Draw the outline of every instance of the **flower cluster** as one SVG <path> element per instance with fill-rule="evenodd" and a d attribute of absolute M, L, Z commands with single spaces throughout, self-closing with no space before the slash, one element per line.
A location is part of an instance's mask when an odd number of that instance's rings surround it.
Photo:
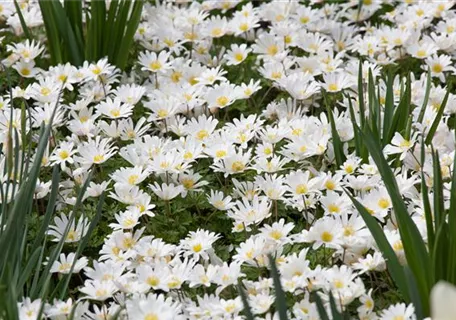
<path fill-rule="evenodd" d="M 410 77 L 411 96 L 410 135 L 396 132 L 382 152 L 397 164 L 395 173 L 398 187 L 423 238 L 427 239 L 425 205 L 419 186 L 422 174 L 432 191 L 434 162 L 428 147 L 423 158 L 420 140 L 426 138 L 445 98 L 447 82 L 454 81 L 456 50 L 456 13 L 453 2 L 383 1 L 351 1 L 334 5 L 316 0 L 304 5 L 297 1 L 208 1 L 172 1 L 145 6 L 135 38 L 140 52 L 131 63 L 131 71 L 122 74 L 107 58 L 77 66 L 65 64 L 40 69 L 38 60 L 46 58 L 43 43 L 28 40 L 6 43 L 3 74 L 15 72 L 22 80 L 0 98 L 0 141 L 14 146 L 35 145 L 40 125 L 52 123 L 52 135 L 43 158 L 41 176 L 35 190 L 35 200 L 44 200 L 52 189 L 50 167 L 59 166 L 63 179 L 58 186 L 58 205 L 47 235 L 55 243 L 64 238 L 64 250 L 50 268 L 51 273 L 80 275 L 77 288 L 64 300 L 45 301 L 22 298 L 18 303 L 21 319 L 36 319 L 44 303 L 43 318 L 65 319 L 72 311 L 76 319 L 169 319 L 245 319 L 238 284 L 240 280 L 256 319 L 279 319 L 274 307 L 275 291 L 268 269 L 276 262 L 288 301 L 290 319 L 318 319 L 318 309 L 312 294 L 317 293 L 329 309 L 329 295 L 336 297 L 337 307 L 361 319 L 415 319 L 414 308 L 393 297 L 391 303 L 375 300 L 391 288 L 385 260 L 365 223 L 347 194 L 353 195 L 379 223 L 401 263 L 407 263 L 390 196 L 373 159 L 363 159 L 353 148 L 355 134 L 352 119 L 361 122 L 359 86 L 367 86 L 369 76 L 376 80 L 382 118 L 387 99 L 400 104 L 407 78 L 399 69 L 414 71 Z M 450 93 L 440 122 L 432 138 L 433 148 L 439 152 L 445 204 L 448 209 L 455 151 L 454 122 L 447 121 L 456 113 L 456 96 Z M 73 211 L 80 189 L 91 176 L 81 200 L 90 209 L 105 192 L 110 210 L 104 208 L 101 241 L 92 254 L 79 255 L 75 245 L 86 238 L 94 214 Z M 28 26 L 38 29 L 43 25 L 37 1 L 18 1 Z M 23 31 L 13 3 L 1 3 L 0 16 L 17 35 Z M 333 131 L 337 132 L 347 160 L 336 166 Z M 394 70 L 393 92 L 387 91 L 387 75 Z M 5 168 L 8 150 L 3 149 L 0 165 Z M 15 195 L 12 190 L 2 202 L 9 202 Z M 425 92 L 429 72 L 431 80 L 429 94 Z M 24 113 L 20 105 L 27 104 L 29 113 Z M 11 142 L 11 126 L 17 134 Z M 34 161 L 21 155 L 23 163 Z M 12 177 L 3 175 L 2 184 Z"/>

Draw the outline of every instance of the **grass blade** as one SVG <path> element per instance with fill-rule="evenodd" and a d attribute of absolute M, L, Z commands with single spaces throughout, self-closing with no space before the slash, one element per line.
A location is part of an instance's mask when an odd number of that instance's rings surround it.
<path fill-rule="evenodd" d="M 30 31 L 26 23 L 24 18 L 20 7 L 17 2 L 17 0 L 14 0 L 14 5 L 20 21 L 21 26 L 26 37 L 28 39 L 31 41 L 32 39 Z"/>
<path fill-rule="evenodd" d="M 435 133 L 441 121 L 443 114 L 445 108 L 449 98 L 449 96 L 451 89 L 451 82 L 448 87 L 448 89 L 442 103 L 439 108 L 436 116 L 426 137 L 425 142 L 427 146 L 431 143 Z"/>
<path fill-rule="evenodd" d="M 358 211 L 364 220 L 371 233 L 375 240 L 381 252 L 385 259 L 389 273 L 403 296 L 405 301 L 410 301 L 410 298 L 406 281 L 404 270 L 397 257 L 395 253 L 378 223 L 376 219 L 370 215 L 366 208 L 348 192 L 346 192 L 352 201 Z"/>
<path fill-rule="evenodd" d="M 255 318 L 253 315 L 251 308 L 248 302 L 248 300 L 246 294 L 244 290 L 240 279 L 238 279 L 238 291 L 241 297 L 244 307 L 243 311 L 247 320 L 254 320 Z"/>
<path fill-rule="evenodd" d="M 280 278 L 277 268 L 275 264 L 275 261 L 271 254 L 270 256 L 269 254 L 269 259 L 274 288 L 276 297 L 275 298 L 275 302 L 276 308 L 278 312 L 280 320 L 286 320 L 288 319 L 287 314 L 287 307 L 285 294 L 283 290 L 281 285 Z"/>

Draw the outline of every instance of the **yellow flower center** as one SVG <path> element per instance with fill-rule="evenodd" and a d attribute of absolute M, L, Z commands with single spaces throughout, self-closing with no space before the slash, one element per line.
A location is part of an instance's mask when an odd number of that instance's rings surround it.
<path fill-rule="evenodd" d="M 238 62 L 239 62 L 243 61 L 244 57 L 242 53 L 237 53 L 234 55 L 234 59 Z"/>
<path fill-rule="evenodd" d="M 249 25 L 246 23 L 242 23 L 239 25 L 239 29 L 244 32 L 245 32 L 249 29 Z"/>
<path fill-rule="evenodd" d="M 235 172 L 240 172 L 244 170 L 245 168 L 245 166 L 243 162 L 240 161 L 236 161 L 232 163 L 232 171 Z"/>
<path fill-rule="evenodd" d="M 172 279 L 172 280 L 167 283 L 169 284 L 167 284 L 170 289 L 172 289 L 177 287 L 182 283 L 176 278 Z"/>
<path fill-rule="evenodd" d="M 119 117 L 120 115 L 120 110 L 118 109 L 114 109 L 110 111 L 110 114 L 114 117 Z"/>
<path fill-rule="evenodd" d="M 425 57 L 426 55 L 426 51 L 421 49 L 422 50 L 418 50 L 417 52 L 417 56 L 421 58 Z"/>
<path fill-rule="evenodd" d="M 333 240 L 333 236 L 330 232 L 326 231 L 324 231 L 321 235 L 321 240 L 324 242 L 331 242 Z"/>
<path fill-rule="evenodd" d="M 336 187 L 335 183 L 333 181 L 329 180 L 325 183 L 325 186 L 328 191 L 329 190 L 334 190 Z"/>
<path fill-rule="evenodd" d="M 118 256 L 120 252 L 120 248 L 118 247 L 113 247 L 112 249 L 112 253 L 116 256 Z"/>
<path fill-rule="evenodd" d="M 349 174 L 353 173 L 354 171 L 354 167 L 351 165 L 347 165 L 345 168 L 345 172 Z"/>
<path fill-rule="evenodd" d="M 72 230 L 70 230 L 67 235 L 67 238 L 66 239 L 70 241 L 75 241 L 77 237 L 77 235 L 76 231 Z"/>
<path fill-rule="evenodd" d="M 156 276 L 151 276 L 149 277 L 148 277 L 146 281 L 148 285 L 153 287 L 158 285 L 160 283 L 160 279 Z"/>
<path fill-rule="evenodd" d="M 99 75 L 101 72 L 102 71 L 100 67 L 96 66 L 96 67 L 92 69 L 92 73 L 96 75 Z"/>
<path fill-rule="evenodd" d="M 163 109 L 160 109 L 157 114 L 159 114 L 157 115 L 161 118 L 164 118 L 168 116 L 168 114 L 169 114 L 167 110 Z"/>
<path fill-rule="evenodd" d="M 93 162 L 95 163 L 99 163 L 103 161 L 104 160 L 104 156 L 102 155 L 96 155 L 95 157 L 94 155 Z"/>
<path fill-rule="evenodd" d="M 331 83 L 330 85 L 329 83 L 328 90 L 331 91 L 337 91 L 339 90 L 337 84 L 333 83 Z"/>
<path fill-rule="evenodd" d="M 437 63 L 432 66 L 432 71 L 436 73 L 438 73 L 442 72 L 443 68 L 443 66 L 441 64 Z"/>
<path fill-rule="evenodd" d="M 400 147 L 407 148 L 409 148 L 411 146 L 411 142 L 408 140 L 404 140 L 400 143 Z"/>
<path fill-rule="evenodd" d="M 270 234 L 271 238 L 275 239 L 273 240 L 278 240 L 282 238 L 283 235 L 282 232 L 281 232 L 277 230 L 273 230 Z"/>
<path fill-rule="evenodd" d="M 199 244 L 194 245 L 192 248 L 193 251 L 197 253 L 201 251 L 202 249 L 202 245 L 198 243 Z"/>
<path fill-rule="evenodd" d="M 207 130 L 201 129 L 203 130 L 198 131 L 196 135 L 196 138 L 199 140 L 203 140 L 209 136 L 209 134 Z"/>
<path fill-rule="evenodd" d="M 383 209 L 385 209 L 389 208 L 390 204 L 390 201 L 389 200 L 385 198 L 381 198 L 378 202 L 378 206 Z"/>
<path fill-rule="evenodd" d="M 267 49 L 268 56 L 269 55 L 273 56 L 276 55 L 278 53 L 279 49 L 277 45 L 274 44 L 270 46 Z"/>
<path fill-rule="evenodd" d="M 307 16 L 304 16 L 300 18 L 300 22 L 303 24 L 305 24 L 309 22 L 310 20 L 311 19 Z"/>
<path fill-rule="evenodd" d="M 194 181 L 191 179 L 183 179 L 182 184 L 186 189 L 191 189 L 194 185 Z"/>
<path fill-rule="evenodd" d="M 152 71 L 156 71 L 162 68 L 162 63 L 161 65 L 160 61 L 156 60 L 152 62 L 149 65 L 149 67 Z"/>
<path fill-rule="evenodd" d="M 216 155 L 217 158 L 222 158 L 226 156 L 227 154 L 228 153 L 224 150 L 218 150 L 215 155 Z"/>
<path fill-rule="evenodd" d="M 296 188 L 296 190 L 295 190 L 297 194 L 304 194 L 308 192 L 308 188 L 307 185 L 301 184 L 299 184 Z"/>
<path fill-rule="evenodd" d="M 107 293 L 108 292 L 104 289 L 98 289 L 97 291 L 96 289 L 95 296 L 97 297 L 101 297 L 106 295 Z"/>
<path fill-rule="evenodd" d="M 21 70 L 21 74 L 24 76 L 27 76 L 31 74 L 31 73 L 30 69 L 26 68 L 22 68 Z"/>
<path fill-rule="evenodd" d="M 344 282 L 340 280 L 335 280 L 334 282 L 334 286 L 338 289 L 340 289 L 344 287 Z"/>
<path fill-rule="evenodd" d="M 214 28 L 211 33 L 212 37 L 219 37 L 223 35 L 223 33 L 222 29 L 217 27 L 218 28 Z"/>
<path fill-rule="evenodd" d="M 329 204 L 328 207 L 328 211 L 331 213 L 340 213 L 341 209 L 340 211 L 340 207 L 335 204 Z"/>
<path fill-rule="evenodd" d="M 352 226 L 346 226 L 344 229 L 344 233 L 343 233 L 346 237 L 354 235 L 355 231 L 354 233 L 354 230 Z"/>
<path fill-rule="evenodd" d="M 171 81 L 174 83 L 178 83 L 182 77 L 183 76 L 181 72 L 176 71 L 171 74 Z"/>
<path fill-rule="evenodd" d="M 144 320 L 159 320 L 159 318 L 156 314 L 152 313 L 148 314 L 144 317 Z"/>
<path fill-rule="evenodd" d="M 271 78 L 274 79 L 278 79 L 282 78 L 282 73 L 280 72 L 274 71 L 273 73 L 272 71 Z"/>
<path fill-rule="evenodd" d="M 229 101 L 229 98 L 225 96 L 222 96 L 218 97 L 216 101 L 218 105 L 220 105 L 222 107 L 226 106 Z"/>
<path fill-rule="evenodd" d="M 139 177 L 138 175 L 134 174 L 132 176 L 131 174 L 128 178 L 128 182 L 131 186 L 132 185 L 136 184 L 136 182 Z"/>
<path fill-rule="evenodd" d="M 136 221 L 134 219 L 130 218 L 126 218 L 124 221 L 124 226 L 129 227 L 134 225 Z"/>
<path fill-rule="evenodd" d="M 64 272 L 62 271 L 69 270 L 71 268 L 71 264 L 69 263 L 62 263 L 59 267 L 59 271 Z"/>
<path fill-rule="evenodd" d="M 400 251 L 403 250 L 403 245 L 401 240 L 396 241 L 393 245 L 393 249 L 396 251 Z"/>
<path fill-rule="evenodd" d="M 49 88 L 43 87 L 45 88 L 41 88 L 40 93 L 44 96 L 46 96 L 50 94 L 51 90 Z"/>
<path fill-rule="evenodd" d="M 163 41 L 168 47 L 172 47 L 176 44 L 175 43 L 172 39 L 167 38 Z"/>
<path fill-rule="evenodd" d="M 64 150 L 63 150 L 59 152 L 59 157 L 63 160 L 67 159 L 69 156 L 69 155 L 68 151 Z"/>

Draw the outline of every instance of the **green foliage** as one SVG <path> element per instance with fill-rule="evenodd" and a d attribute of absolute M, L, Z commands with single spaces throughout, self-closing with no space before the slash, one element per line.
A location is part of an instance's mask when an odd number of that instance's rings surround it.
<path fill-rule="evenodd" d="M 47 42 L 52 64 L 68 62 L 76 66 L 81 66 L 84 60 L 95 61 L 108 56 L 108 61 L 123 70 L 127 66 L 128 56 L 134 40 L 134 36 L 140 21 L 144 1 L 118 0 L 112 0 L 108 9 L 105 1 L 92 1 L 89 8 L 84 8 L 82 1 L 65 0 L 63 4 L 59 1 L 43 1 L 39 2 L 45 26 L 48 42 Z"/>
<path fill-rule="evenodd" d="M 60 178 L 59 166 L 54 166 L 52 173 L 52 187 L 43 216 L 36 219 L 37 212 L 33 210 L 34 196 L 35 187 L 40 174 L 42 160 L 50 138 L 53 118 L 58 107 L 58 102 L 54 107 L 50 122 L 47 126 L 42 125 L 39 134 L 38 146 L 34 150 L 25 148 L 25 144 L 32 144 L 30 137 L 23 135 L 21 147 L 17 130 L 10 126 L 6 146 L 1 146 L 6 154 L 7 162 L 4 174 L 11 178 L 0 186 L 0 244 L 2 251 L 0 258 L 0 319 L 19 319 L 17 304 L 24 296 L 34 299 L 41 298 L 43 302 L 65 297 L 69 287 L 71 274 L 77 259 L 87 245 L 92 233 L 100 218 L 103 201 L 103 195 L 99 202 L 96 215 L 92 220 L 86 234 L 76 247 L 75 251 L 76 257 L 69 274 L 55 282 L 50 271 L 53 264 L 59 257 L 62 250 L 72 222 L 80 210 L 84 193 L 90 181 L 89 177 L 79 192 L 69 223 L 63 233 L 62 237 L 57 244 L 50 244 L 46 234 L 55 210 Z M 21 156 L 26 159 L 34 158 L 32 166 L 28 169 L 28 161 L 20 161 Z M 28 232 L 34 228 L 34 236 L 30 237 Z M 22 125 L 22 132 L 26 132 L 24 121 Z M 44 303 L 39 312 L 43 311 Z"/>
<path fill-rule="evenodd" d="M 443 195 L 443 183 L 438 152 L 432 150 L 433 164 L 433 194 L 434 210 L 432 214 L 424 172 L 421 172 L 421 186 L 428 232 L 428 244 L 426 244 L 419 232 L 417 227 L 407 211 L 407 206 L 400 193 L 394 174 L 382 152 L 382 146 L 375 135 L 368 126 L 363 133 L 360 128 L 357 129 L 363 143 L 367 148 L 378 168 L 393 203 L 393 207 L 407 262 L 407 267 L 401 266 L 377 221 L 368 212 L 354 197 L 350 196 L 376 241 L 387 262 L 388 269 L 396 285 L 406 300 L 414 303 L 419 319 L 430 315 L 429 297 L 431 288 L 438 280 L 445 280 L 451 283 L 456 283 L 456 269 L 451 266 L 456 266 L 456 255 L 454 251 L 456 240 L 456 234 L 450 231 L 455 226 L 456 216 L 455 206 L 456 200 L 456 177 L 454 173 L 451 184 L 452 191 L 450 201 L 454 206 L 445 211 Z M 424 161 L 424 150 L 425 140 L 422 144 L 422 168 Z"/>

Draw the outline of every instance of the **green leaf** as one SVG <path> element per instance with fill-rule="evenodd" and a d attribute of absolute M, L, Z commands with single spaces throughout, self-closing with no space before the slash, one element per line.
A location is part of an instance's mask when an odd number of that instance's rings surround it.
<path fill-rule="evenodd" d="M 394 175 L 388 163 L 384 157 L 382 151 L 382 147 L 374 137 L 371 131 L 367 128 L 366 132 L 362 134 L 362 138 L 378 168 L 386 188 L 391 198 L 395 215 L 398 225 L 399 232 L 401 237 L 407 262 L 415 276 L 418 286 L 423 304 L 426 308 L 424 311 L 425 314 L 429 314 L 428 302 L 431 288 L 434 283 L 434 276 L 432 270 L 432 263 L 426 246 L 416 225 L 408 213 L 406 205 L 403 200 Z"/>
<path fill-rule="evenodd" d="M 448 86 L 448 89 L 444 98 L 441 105 L 440 106 L 436 116 L 426 137 L 425 142 L 427 146 L 431 143 L 435 133 L 441 121 L 443 114 L 445 108 L 449 98 L 449 96 L 451 89 L 451 82 Z"/>
<path fill-rule="evenodd" d="M 314 298 L 317 308 L 317 310 L 319 314 L 321 320 L 330 320 L 330 318 L 325 308 L 321 298 L 318 294 L 315 291 Z"/>
<path fill-rule="evenodd" d="M 408 288 L 409 288 L 409 293 L 411 300 L 415 309 L 415 313 L 417 317 L 417 319 L 424 319 L 423 309 L 422 302 L 420 298 L 418 289 L 416 281 L 413 274 L 410 269 L 409 267 L 405 266 L 404 269 L 406 279 Z"/>
<path fill-rule="evenodd" d="M 238 291 L 240 295 L 244 306 L 244 310 L 243 311 L 247 320 L 254 320 L 255 318 L 253 315 L 250 305 L 249 305 L 247 297 L 243 287 L 240 279 L 238 279 Z"/>
<path fill-rule="evenodd" d="M 86 234 L 82 240 L 79 244 L 77 249 L 75 253 L 75 257 L 72 265 L 70 269 L 69 274 L 61 280 L 65 279 L 60 297 L 60 299 L 64 299 L 67 293 L 70 280 L 73 270 L 78 259 L 85 248 L 87 246 L 95 228 L 97 225 L 101 217 L 105 196 L 103 192 L 99 198 L 97 206 L 96 215 L 92 219 Z M 82 233 L 86 232 L 83 229 Z"/>
<path fill-rule="evenodd" d="M 329 102 L 326 102 L 327 114 L 330 122 L 331 128 L 332 140 L 333 144 L 336 163 L 338 167 L 342 166 L 345 160 L 345 155 L 343 149 L 343 145 L 337 130 L 336 125 L 332 111 L 328 103 Z M 326 97 L 325 95 L 325 99 L 326 101 Z"/>
<path fill-rule="evenodd" d="M 19 18 L 21 26 L 27 39 L 32 40 L 31 34 L 29 29 L 26 23 L 24 18 L 20 7 L 17 2 L 17 0 L 14 0 L 14 2 L 15 8 Z"/>
<path fill-rule="evenodd" d="M 386 262 L 389 273 L 403 296 L 405 301 L 410 302 L 410 298 L 405 276 L 404 270 L 386 237 L 382 229 L 375 218 L 371 216 L 365 207 L 348 192 L 346 191 L 347 194 L 350 198 L 363 219 L 376 242 Z"/>
<path fill-rule="evenodd" d="M 135 1 L 129 19 L 127 23 L 127 27 L 122 40 L 120 44 L 120 48 L 115 58 L 115 63 L 120 69 L 124 69 L 127 63 L 129 52 L 134 40 L 134 36 L 140 22 L 143 5 L 143 1 Z"/>
<path fill-rule="evenodd" d="M 431 76 L 431 72 L 430 67 L 428 67 L 427 76 L 426 88 L 423 103 L 421 107 L 419 115 L 417 121 L 419 122 L 417 123 L 422 123 L 429 98 L 432 81 Z"/>
<path fill-rule="evenodd" d="M 83 52 L 82 43 L 79 41 L 77 41 L 71 22 L 68 18 L 64 9 L 60 1 L 50 1 L 53 6 L 52 8 L 55 19 L 60 37 L 63 41 L 63 47 L 66 53 L 66 55 L 69 59 L 70 63 L 76 66 L 81 66 L 84 59 L 83 56 Z"/>
<path fill-rule="evenodd" d="M 400 132 L 403 136 L 405 133 L 407 123 L 407 119 L 410 113 L 411 99 L 411 85 L 410 74 L 407 77 L 405 90 L 401 96 L 399 104 L 394 113 L 391 125 L 388 134 L 384 139 L 385 143 L 389 143 L 391 140 L 395 132 Z"/>
<path fill-rule="evenodd" d="M 386 92 L 384 117 L 383 124 L 382 145 L 385 146 L 390 142 L 385 139 L 388 135 L 388 133 L 392 125 L 394 112 L 394 90 L 393 85 L 394 81 L 394 77 L 391 70 L 390 70 L 387 77 L 386 86 Z"/>
<path fill-rule="evenodd" d="M 268 255 L 269 259 L 271 271 L 275 293 L 275 302 L 276 308 L 278 312 L 280 320 L 286 320 L 288 319 L 287 314 L 287 307 L 285 294 L 283 290 L 280 282 L 280 278 L 276 265 L 275 266 L 275 261 L 272 255 Z"/>
<path fill-rule="evenodd" d="M 456 155 L 454 158 L 450 195 L 450 206 L 448 216 L 448 222 L 449 230 L 453 230 L 453 232 L 449 232 L 448 249 L 449 256 L 448 259 L 449 263 L 448 268 L 448 274 L 447 278 L 450 283 L 456 283 L 456 234 L 454 230 L 456 230 L 456 172 Z M 455 131 L 455 137 L 456 135 L 456 129 Z"/>
<path fill-rule="evenodd" d="M 45 26 L 47 42 L 48 47 L 51 58 L 51 63 L 54 65 L 61 63 L 63 63 L 62 49 L 59 31 L 57 25 L 55 14 L 54 14 L 52 1 L 44 1 L 40 0 L 39 4 L 43 18 L 43 21 Z"/>

